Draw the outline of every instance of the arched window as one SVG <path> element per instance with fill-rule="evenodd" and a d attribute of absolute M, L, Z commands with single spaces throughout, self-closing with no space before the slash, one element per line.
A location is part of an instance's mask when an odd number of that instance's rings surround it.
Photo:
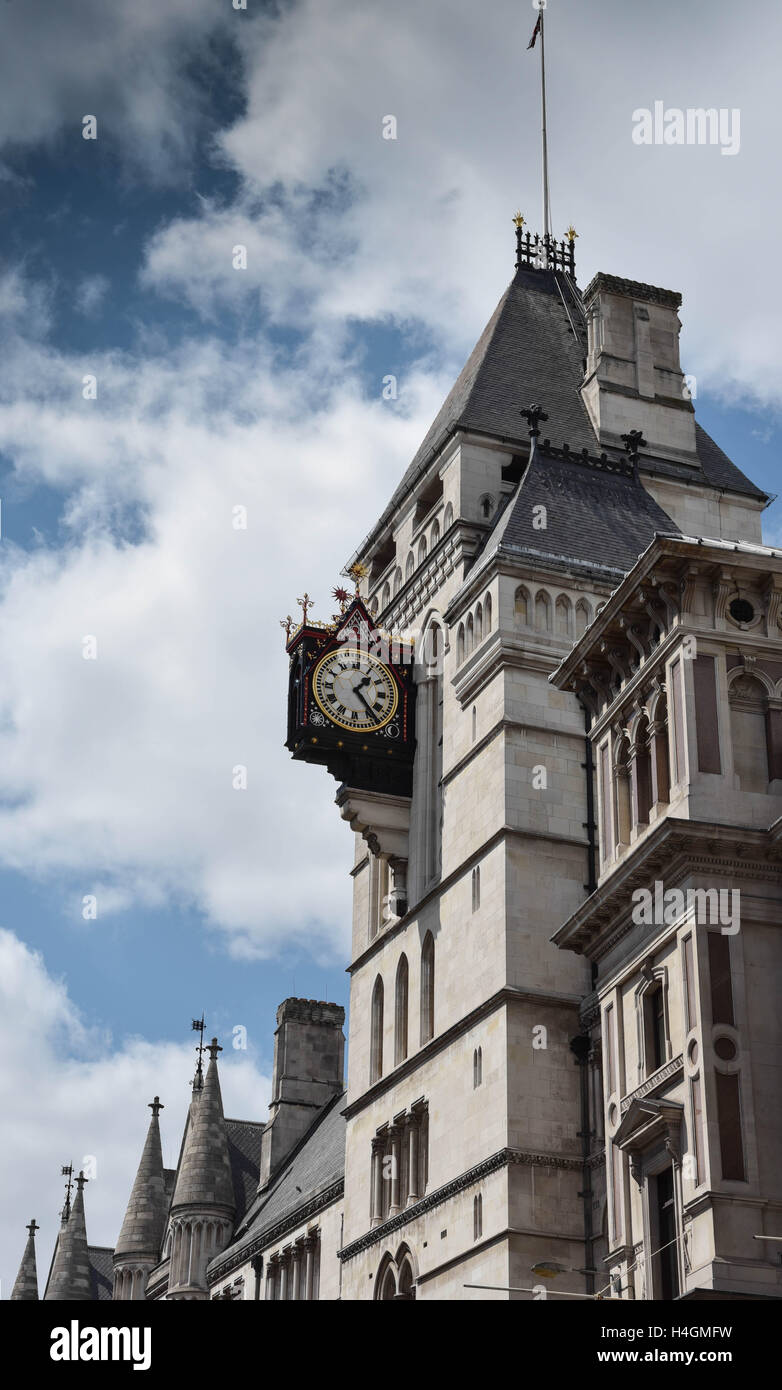
<path fill-rule="evenodd" d="M 459 625 L 457 640 L 457 664 L 461 665 L 465 658 L 465 633 L 464 624 Z"/>
<path fill-rule="evenodd" d="M 383 587 L 381 601 L 381 606 L 384 610 L 390 602 L 391 596 L 391 591 L 389 583 L 387 581 Z"/>
<path fill-rule="evenodd" d="M 527 590 L 521 585 L 516 591 L 515 595 L 514 608 L 515 619 L 518 624 L 528 626 L 530 622 L 531 612 L 529 595 Z"/>
<path fill-rule="evenodd" d="M 474 1089 L 478 1087 L 482 1084 L 482 1049 L 479 1047 L 474 1050 L 473 1059 L 473 1081 Z"/>
<path fill-rule="evenodd" d="M 370 1082 L 373 1083 L 383 1076 L 383 1013 L 384 995 L 382 978 L 378 975 L 373 990 L 371 1008 L 370 1067 Z"/>
<path fill-rule="evenodd" d="M 414 572 L 415 566 L 415 560 L 412 550 L 408 555 L 406 563 L 406 568 L 405 575 L 406 579 L 411 578 Z"/>
<path fill-rule="evenodd" d="M 403 954 L 400 958 L 396 975 L 395 998 L 395 1065 L 399 1064 L 407 1058 L 408 1052 L 408 983 L 409 975 L 407 957 Z"/>
<path fill-rule="evenodd" d="M 393 593 L 395 597 L 402 585 L 402 572 L 401 568 L 397 568 L 394 573 L 393 586 Z"/>
<path fill-rule="evenodd" d="M 444 533 L 452 526 L 454 519 L 453 505 L 449 502 L 446 506 L 444 516 L 444 523 L 443 521 Z"/>
<path fill-rule="evenodd" d="M 652 800 L 651 793 L 651 742 L 648 717 L 642 716 L 636 727 L 633 752 L 634 766 L 632 777 L 633 801 L 633 821 L 635 826 L 644 826 L 648 823 Z"/>
<path fill-rule="evenodd" d="M 626 737 L 622 736 L 615 749 L 614 767 L 615 783 L 615 818 L 618 847 L 625 847 L 630 844 L 631 823 L 630 752 Z"/>
<path fill-rule="evenodd" d="M 557 635 L 568 638 L 572 636 L 573 629 L 572 606 L 569 598 L 565 595 L 559 595 L 556 601 L 556 631 Z"/>
<path fill-rule="evenodd" d="M 427 545 L 426 538 L 422 536 L 419 543 L 418 550 L 418 562 L 420 566 L 426 558 L 427 552 Z"/>
<path fill-rule="evenodd" d="M 372 599 L 370 607 L 370 611 L 373 617 L 377 615 L 379 606 L 378 598 L 376 594 Z"/>
<path fill-rule="evenodd" d="M 406 1299 L 412 1302 L 415 1298 L 415 1290 L 414 1277 L 410 1260 L 407 1256 L 402 1262 L 399 1271 L 397 1299 Z"/>
<path fill-rule="evenodd" d="M 535 627 L 540 631 L 546 632 L 551 631 L 551 603 L 549 595 L 544 591 L 540 590 L 536 596 L 535 603 Z"/>
<path fill-rule="evenodd" d="M 431 1039 L 434 1035 L 434 1002 L 435 980 L 435 943 L 431 932 L 427 932 L 423 945 L 421 955 L 421 987 L 420 1010 L 420 1040 L 422 1045 Z"/>
<path fill-rule="evenodd" d="M 472 741 L 476 741 L 477 731 L 477 708 L 473 705 L 472 714 Z"/>
<path fill-rule="evenodd" d="M 742 673 L 731 685 L 729 691 L 730 719 L 733 748 L 734 772 L 738 775 L 741 792 L 767 792 L 769 779 L 766 716 L 768 706 L 766 691 L 760 681 L 752 675 Z"/>
<path fill-rule="evenodd" d="M 575 618 L 576 637 L 580 637 L 584 633 L 592 618 L 591 607 L 589 603 L 586 599 L 582 598 L 576 603 Z"/>
<path fill-rule="evenodd" d="M 479 602 L 476 609 L 475 628 L 475 636 L 476 644 L 481 643 L 483 636 L 483 611 L 482 604 Z"/>
<path fill-rule="evenodd" d="M 492 601 L 491 594 L 487 593 L 485 597 L 484 604 L 485 630 L 487 634 L 491 632 L 492 628 Z"/>
<path fill-rule="evenodd" d="M 477 1240 L 482 1236 L 482 1194 L 477 1194 L 474 1199 L 474 1239 Z"/>
<path fill-rule="evenodd" d="M 432 526 L 430 541 L 430 548 L 433 550 L 440 540 L 440 527 L 439 523 L 436 519 Z"/>
<path fill-rule="evenodd" d="M 468 615 L 466 630 L 466 653 L 468 656 L 472 653 L 474 646 L 474 622 L 472 614 Z"/>
<path fill-rule="evenodd" d="M 481 889 L 480 880 L 480 865 L 473 868 L 471 877 L 472 889 L 472 911 L 475 912 L 480 906 L 480 893 Z"/>

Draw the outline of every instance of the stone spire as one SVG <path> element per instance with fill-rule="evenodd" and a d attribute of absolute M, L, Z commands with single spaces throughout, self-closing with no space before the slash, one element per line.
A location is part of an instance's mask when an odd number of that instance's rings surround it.
<path fill-rule="evenodd" d="M 157 1095 L 149 1105 L 152 1114 L 139 1165 L 114 1254 L 114 1264 L 141 1256 L 156 1263 L 159 1257 L 167 1216 L 167 1206 L 159 1118 L 159 1112 L 163 1107 Z"/>
<path fill-rule="evenodd" d="M 29 1234 L 17 1277 L 11 1295 L 11 1301 L 38 1301 L 39 1297 L 38 1289 L 35 1244 L 35 1231 L 39 1229 L 34 1218 L 27 1228 Z"/>
<path fill-rule="evenodd" d="M 92 1301 L 91 1273 L 87 1241 L 83 1189 L 87 1180 L 81 1171 L 76 1180 L 77 1194 L 68 1216 L 66 1203 L 45 1300 L 60 1301 Z"/>
<path fill-rule="evenodd" d="M 219 1206 L 232 1212 L 236 1209 L 217 1063 L 217 1053 L 222 1050 L 214 1037 L 209 1047 L 210 1059 L 201 1091 L 191 1106 L 185 1143 L 171 1207 L 172 1214 L 183 1207 L 206 1207 Z"/>

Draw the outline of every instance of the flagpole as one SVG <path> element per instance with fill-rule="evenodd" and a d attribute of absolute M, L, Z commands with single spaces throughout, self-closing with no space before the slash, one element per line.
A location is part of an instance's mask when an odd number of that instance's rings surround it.
<path fill-rule="evenodd" d="M 548 168 L 547 137 L 546 106 L 544 20 L 544 8 L 539 11 L 540 25 L 541 57 L 541 92 L 542 114 L 542 163 L 543 185 L 543 219 L 544 233 L 546 240 L 546 249 L 548 253 L 548 241 L 550 237 L 550 210 Z"/>

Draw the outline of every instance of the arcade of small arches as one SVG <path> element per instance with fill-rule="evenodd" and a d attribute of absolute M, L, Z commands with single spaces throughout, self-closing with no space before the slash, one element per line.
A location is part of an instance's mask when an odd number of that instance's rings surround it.
<path fill-rule="evenodd" d="M 168 1241 L 170 1268 L 168 1285 L 169 1297 L 179 1289 L 201 1288 L 205 1270 L 211 1259 L 222 1251 L 230 1238 L 232 1231 L 230 1222 L 190 1216 L 172 1220 Z"/>
<path fill-rule="evenodd" d="M 375 1285 L 375 1301 L 414 1301 L 416 1296 L 416 1277 L 413 1256 L 408 1246 L 404 1243 L 394 1255 L 387 1251 L 380 1262 Z"/>
<path fill-rule="evenodd" d="M 424 562 L 453 524 L 454 515 L 452 504 L 448 503 L 443 514 L 442 529 L 439 518 L 435 517 L 430 526 L 417 537 L 408 552 L 403 570 L 401 565 L 397 564 L 392 576 L 384 582 L 380 594 L 373 597 L 370 604 L 370 611 L 374 617 L 378 612 L 387 608 L 391 601 L 401 590 L 403 583 L 407 582 Z"/>
<path fill-rule="evenodd" d="M 522 584 L 516 590 L 514 600 L 514 615 L 516 624 L 545 633 L 574 640 L 582 636 L 593 617 L 593 607 L 583 595 L 574 605 L 570 597 L 564 593 L 551 594 L 548 590 L 541 588 L 534 593 Z"/>
<path fill-rule="evenodd" d="M 465 621 L 460 623 L 457 633 L 457 664 L 461 665 L 474 650 L 492 630 L 493 621 L 492 600 L 491 594 L 487 592 L 483 598 L 468 615 Z"/>
<path fill-rule="evenodd" d="M 428 930 L 422 944 L 420 958 L 419 1038 L 421 1047 L 434 1036 L 435 947 L 432 932 Z M 409 1047 L 409 969 L 407 957 L 403 952 L 397 964 L 394 991 L 394 1066 L 398 1066 L 407 1059 Z M 370 1085 L 379 1080 L 384 1074 L 384 1016 L 385 990 L 382 976 L 378 973 L 372 990 L 370 1028 Z"/>

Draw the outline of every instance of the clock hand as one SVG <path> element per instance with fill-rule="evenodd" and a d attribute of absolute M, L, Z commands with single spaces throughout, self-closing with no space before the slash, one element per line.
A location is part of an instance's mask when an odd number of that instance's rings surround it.
<path fill-rule="evenodd" d="M 358 697 L 369 713 L 373 718 L 373 719 L 377 717 L 376 712 L 362 694 L 358 685 L 354 689 L 354 693 L 358 695 Z"/>

